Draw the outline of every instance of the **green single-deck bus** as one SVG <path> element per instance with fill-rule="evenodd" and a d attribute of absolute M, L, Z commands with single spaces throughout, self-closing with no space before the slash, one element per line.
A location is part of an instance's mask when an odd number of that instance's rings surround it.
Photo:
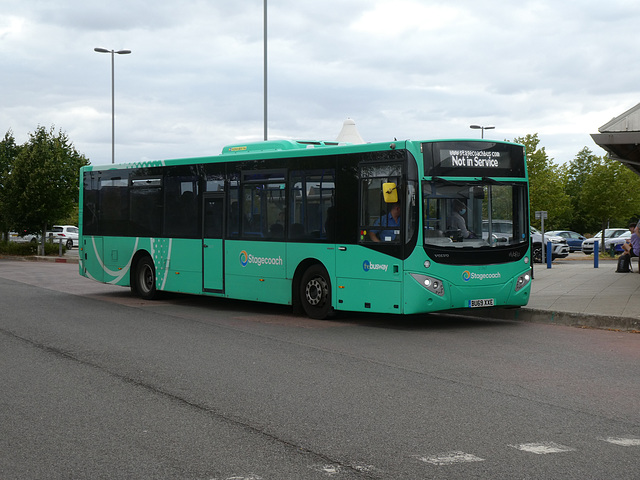
<path fill-rule="evenodd" d="M 481 307 L 515 307 L 528 304 L 531 285 L 528 186 L 524 147 L 518 144 L 486 140 L 399 141 L 352 145 L 328 142 L 278 140 L 226 146 L 219 156 L 82 167 L 80 183 L 80 274 L 96 281 L 126 286 L 144 299 L 153 299 L 161 290 L 291 305 L 314 319 L 326 318 L 339 311 L 409 314 Z"/>

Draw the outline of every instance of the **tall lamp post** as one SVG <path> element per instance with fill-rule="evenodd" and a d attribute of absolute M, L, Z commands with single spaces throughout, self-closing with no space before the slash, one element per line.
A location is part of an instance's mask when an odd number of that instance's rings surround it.
<path fill-rule="evenodd" d="M 263 53 L 264 59 L 263 57 L 264 94 L 264 141 L 267 141 L 268 137 L 267 109 L 267 101 L 268 103 L 267 94 L 267 27 L 267 0 L 263 0 L 263 37 Z"/>
<path fill-rule="evenodd" d="M 114 54 L 130 54 L 131 50 L 124 49 L 116 51 L 103 48 L 96 47 L 93 51 L 100 53 L 111 53 L 111 73 L 112 95 L 112 165 L 115 161 L 115 111 L 114 78 Z"/>
<path fill-rule="evenodd" d="M 469 126 L 472 129 L 481 129 L 481 138 L 484 138 L 484 130 L 496 129 L 495 128 L 495 126 L 483 126 L 475 124 Z"/>

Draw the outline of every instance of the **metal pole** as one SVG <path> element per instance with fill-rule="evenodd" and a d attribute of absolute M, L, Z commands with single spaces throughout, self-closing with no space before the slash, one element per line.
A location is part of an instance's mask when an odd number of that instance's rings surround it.
<path fill-rule="evenodd" d="M 114 85 L 115 81 L 114 80 L 114 50 L 111 50 L 111 72 L 112 94 L 112 165 L 115 161 L 115 95 L 114 93 L 115 89 Z"/>
<path fill-rule="evenodd" d="M 541 241 L 542 259 L 542 263 L 545 263 L 545 236 L 544 221 L 544 217 L 545 216 L 541 215 Z"/>
<path fill-rule="evenodd" d="M 263 71 L 264 79 L 264 139 L 266 142 L 268 138 L 267 117 L 267 0 L 263 0 L 264 10 L 263 16 L 264 18 L 264 25 L 263 29 L 264 33 L 263 45 L 264 51 L 264 73 Z"/>
<path fill-rule="evenodd" d="M 115 163 L 115 77 L 114 73 L 115 67 L 114 57 L 116 53 L 119 54 L 130 54 L 131 50 L 124 49 L 116 51 L 112 48 L 111 50 L 99 47 L 97 47 L 93 50 L 99 53 L 111 53 L 111 68 L 112 100 L 112 157 L 112 164 Z"/>

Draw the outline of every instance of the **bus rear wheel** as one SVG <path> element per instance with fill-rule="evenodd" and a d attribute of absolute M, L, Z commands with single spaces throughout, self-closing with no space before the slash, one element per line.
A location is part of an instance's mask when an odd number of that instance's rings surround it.
<path fill-rule="evenodd" d="M 331 305 L 331 286 L 329 276 L 325 268 L 320 265 L 313 265 L 306 270 L 302 277 L 300 285 L 300 298 L 302 306 L 305 312 L 310 318 L 317 319 L 325 319 L 333 316 L 334 311 Z"/>
<path fill-rule="evenodd" d="M 135 268 L 133 279 L 134 287 L 133 289 L 137 295 L 146 300 L 151 300 L 157 297 L 155 267 L 150 256 L 145 256 L 138 261 Z"/>

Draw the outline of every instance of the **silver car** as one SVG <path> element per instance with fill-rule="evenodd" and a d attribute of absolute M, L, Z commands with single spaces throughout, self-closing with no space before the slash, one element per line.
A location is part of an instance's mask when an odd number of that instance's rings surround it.
<path fill-rule="evenodd" d="M 594 243 L 596 240 L 599 241 L 599 251 L 603 251 L 602 238 L 602 230 L 594 235 L 594 237 L 584 240 L 582 244 L 582 252 L 587 255 L 594 254 Z M 618 237 L 624 233 L 630 230 L 627 228 L 610 228 L 605 230 L 605 243 L 607 239 Z"/>
<path fill-rule="evenodd" d="M 545 233 L 544 238 L 544 243 L 551 242 L 552 247 L 552 260 L 558 258 L 566 258 L 570 252 L 569 246 L 565 238 L 559 236 L 549 235 Z M 532 258 L 534 263 L 541 263 L 543 258 L 542 251 L 542 233 L 530 225 L 530 233 L 532 244 Z M 545 257 L 546 255 L 546 245 L 545 247 Z"/>

